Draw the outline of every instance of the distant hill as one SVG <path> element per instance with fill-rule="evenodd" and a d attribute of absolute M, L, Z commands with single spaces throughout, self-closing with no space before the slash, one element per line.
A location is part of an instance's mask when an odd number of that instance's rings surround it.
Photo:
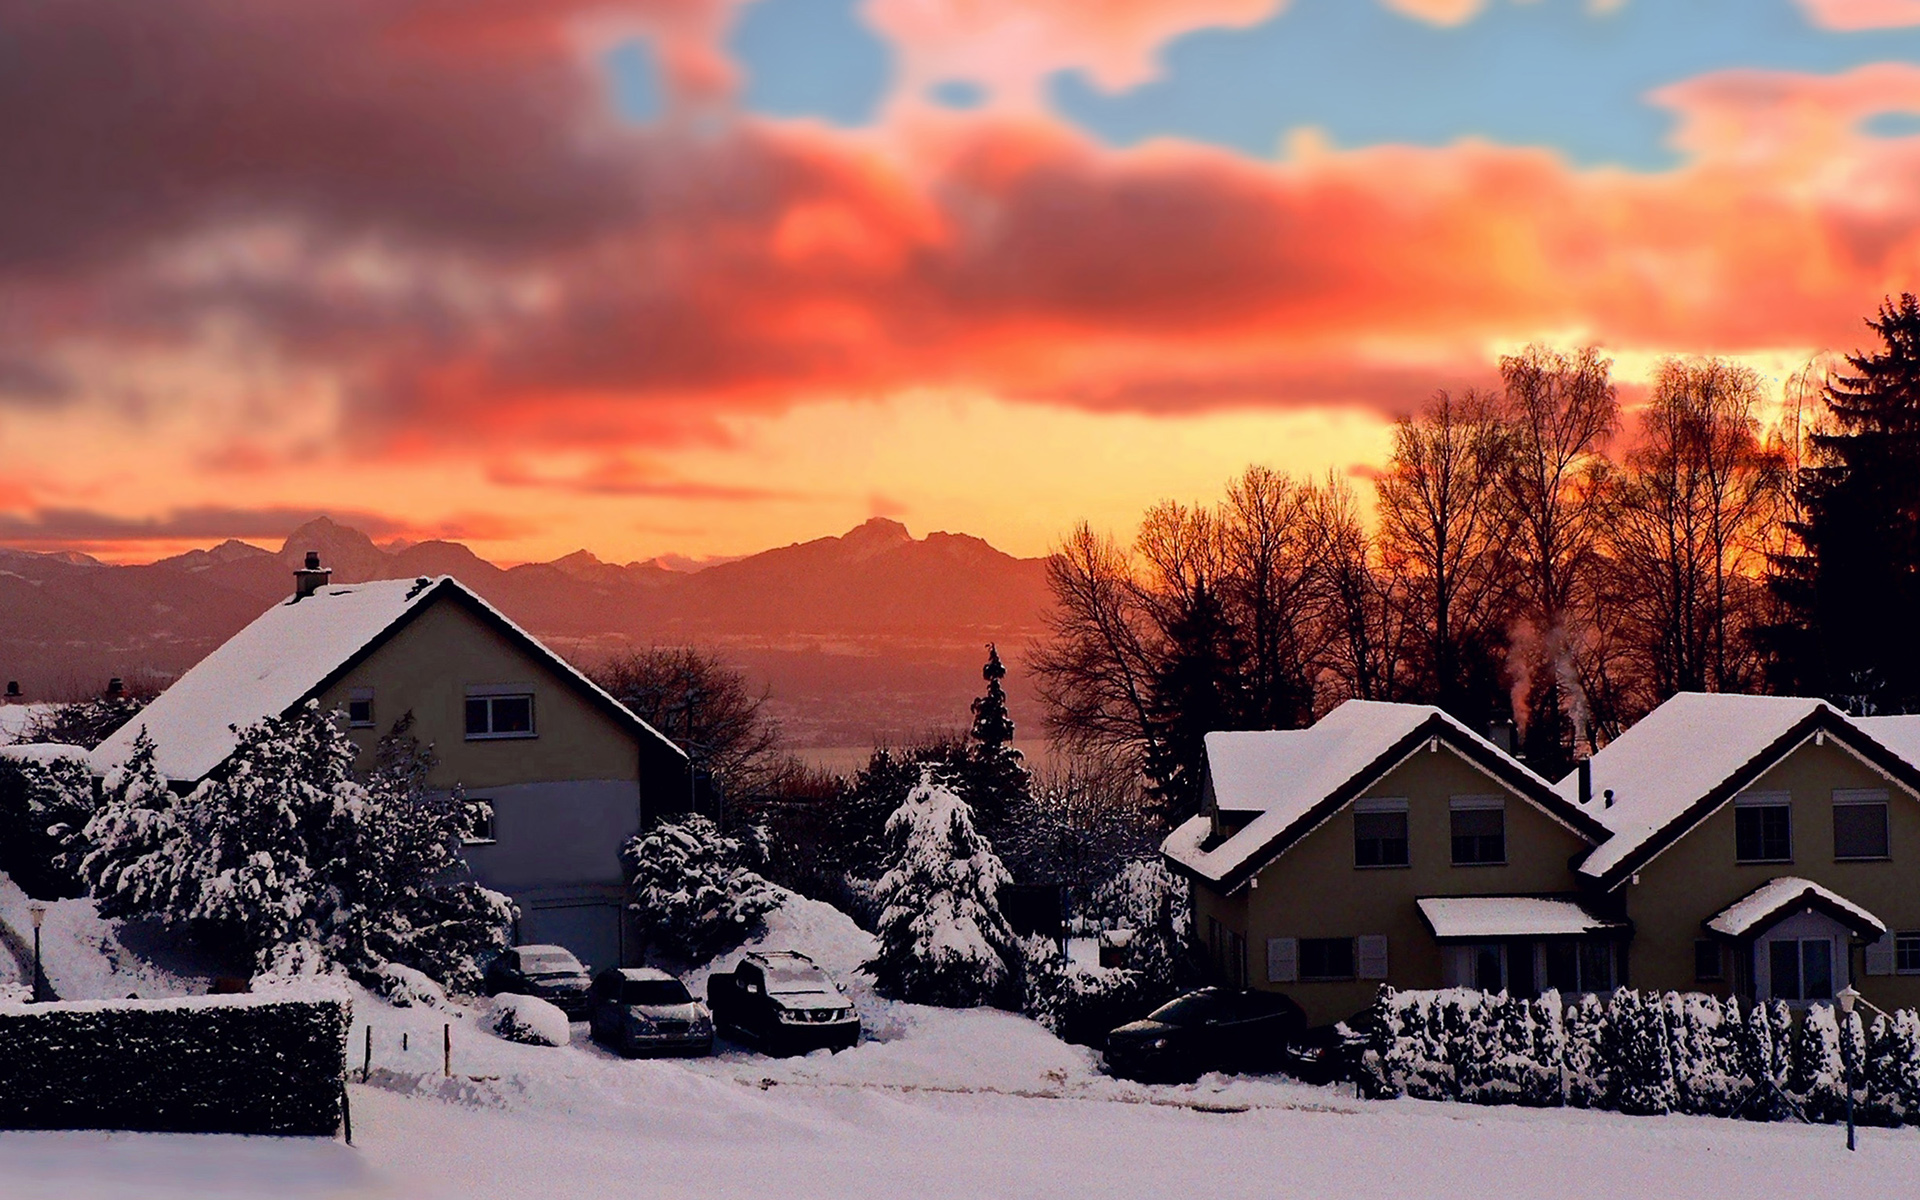
<path fill-rule="evenodd" d="M 1038 634 L 1046 597 L 1043 559 L 1015 558 L 968 534 L 935 533 L 916 540 L 899 522 L 876 518 L 840 536 L 813 539 L 688 573 L 649 563 L 608 564 L 583 549 L 548 563 L 501 568 L 456 542 L 432 541 L 383 549 L 363 532 L 322 517 L 293 531 L 278 552 L 233 540 L 142 566 L 108 566 L 82 555 L 0 550 L 0 679 L 20 680 L 28 697 L 91 693 L 112 675 L 157 687 L 177 675 L 291 590 L 291 571 L 309 551 L 318 552 L 338 583 L 451 573 L 584 667 L 626 646 L 699 644 L 725 653 L 768 689 L 791 743 L 802 746 L 866 745 L 966 722 L 986 641 L 998 642 L 1013 659 Z M 1016 664 L 1010 683 L 1023 734 L 1038 733 L 1038 714 Z"/>

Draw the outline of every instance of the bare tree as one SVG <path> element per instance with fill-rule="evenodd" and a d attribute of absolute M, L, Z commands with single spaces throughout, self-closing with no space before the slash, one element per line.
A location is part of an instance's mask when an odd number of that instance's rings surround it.
<path fill-rule="evenodd" d="M 1231 483 L 1217 520 L 1222 576 L 1218 590 L 1249 654 L 1244 676 L 1247 722 L 1254 727 L 1291 728 L 1310 723 L 1314 714 L 1315 683 L 1326 640 L 1321 634 L 1330 615 L 1326 532 L 1315 488 L 1257 464 Z"/>
<path fill-rule="evenodd" d="M 1137 756 L 1155 746 L 1155 729 L 1148 715 L 1152 627 L 1137 600 L 1139 591 L 1129 557 L 1110 536 L 1097 534 L 1083 521 L 1069 533 L 1047 563 L 1047 579 L 1054 603 L 1047 616 L 1049 638 L 1031 650 L 1027 661 L 1045 706 L 1049 731 L 1068 748 L 1081 753 L 1120 753 Z"/>
<path fill-rule="evenodd" d="M 1405 582 L 1394 564 L 1383 561 L 1361 517 L 1358 502 L 1350 485 L 1331 476 L 1317 495 L 1316 511 L 1327 595 L 1327 612 L 1322 634 L 1325 644 L 1325 669 L 1335 683 L 1336 695 L 1329 699 L 1395 700 L 1401 698 L 1407 641 L 1412 629 L 1404 593 Z"/>
<path fill-rule="evenodd" d="M 690 752 L 696 766 L 709 772 L 729 796 L 747 798 L 769 792 L 795 766 L 781 752 L 780 728 L 765 712 L 766 693 L 753 691 L 744 674 L 718 656 L 692 647 L 653 647 L 615 655 L 588 672 L 591 678 L 635 714 Z"/>

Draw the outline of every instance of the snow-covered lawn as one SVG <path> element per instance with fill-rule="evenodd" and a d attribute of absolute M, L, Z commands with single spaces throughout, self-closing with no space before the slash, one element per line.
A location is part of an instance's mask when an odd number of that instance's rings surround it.
<path fill-rule="evenodd" d="M 774 1061 L 732 1046 L 705 1060 L 625 1061 L 591 1044 L 578 1024 L 573 1046 L 548 1048 L 510 1044 L 479 1030 L 478 1009 L 398 1009 L 360 995 L 350 1054 L 357 1070 L 372 1029 L 372 1077 L 351 1087 L 356 1146 L 291 1139 L 84 1133 L 0 1133 L 0 1194 L 9 1197 L 408 1197 L 728 1197 L 942 1199 L 965 1197 L 1578 1197 L 1838 1194 L 1908 1196 L 1920 1181 L 1920 1131 L 1864 1130 L 1859 1154 L 1848 1156 L 1840 1129 L 1669 1117 L 1358 1100 L 1346 1089 L 1214 1076 L 1187 1087 L 1147 1087 L 1101 1076 L 1094 1056 L 1009 1013 L 899 1005 L 875 997 L 852 970 L 872 943 L 836 911 L 798 900 L 772 914 L 766 945 L 806 950 L 849 986 L 873 1039 L 843 1054 Z M 74 916 L 73 954 L 111 932 Z M 70 978 L 119 989 L 126 975 L 76 967 Z M 452 1026 L 452 1078 L 443 1077 L 443 1028 Z"/>

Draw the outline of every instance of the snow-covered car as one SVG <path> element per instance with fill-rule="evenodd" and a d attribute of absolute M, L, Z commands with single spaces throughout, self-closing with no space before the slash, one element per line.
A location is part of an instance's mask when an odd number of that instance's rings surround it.
<path fill-rule="evenodd" d="M 1208 987 L 1176 998 L 1142 1019 L 1111 1030 L 1105 1049 L 1106 1066 L 1111 1074 L 1148 1081 L 1193 1079 L 1208 1071 L 1272 1071 L 1283 1065 L 1285 1049 L 1297 1040 L 1306 1027 L 1305 1014 L 1298 1004 L 1280 993 Z"/>
<path fill-rule="evenodd" d="M 708 1008 L 694 999 L 680 979 L 653 967 L 604 970 L 594 981 L 589 996 L 589 1021 L 591 1037 L 627 1055 L 654 1054 L 679 1054 L 701 1056 L 712 1053 L 714 1022 Z"/>
<path fill-rule="evenodd" d="M 569 951 L 562 946 L 539 944 L 513 947 L 501 953 L 487 968 L 483 985 L 489 995 L 508 993 L 531 995 L 552 1003 L 575 1021 L 586 1017 L 591 978 L 586 967 Z"/>
<path fill-rule="evenodd" d="M 788 951 L 751 952 L 733 971 L 715 971 L 708 979 L 708 999 L 716 1024 L 722 1031 L 751 1042 L 768 1054 L 796 1054 L 822 1048 L 836 1051 L 857 1045 L 862 1027 L 853 1004 L 822 969 L 804 954 Z"/>

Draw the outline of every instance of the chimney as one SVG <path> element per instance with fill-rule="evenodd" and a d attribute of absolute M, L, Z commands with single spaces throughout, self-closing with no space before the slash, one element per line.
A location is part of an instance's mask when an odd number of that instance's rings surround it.
<path fill-rule="evenodd" d="M 109 698 L 117 698 L 124 694 L 124 683 L 122 677 L 110 677 L 106 687 L 105 696 Z"/>
<path fill-rule="evenodd" d="M 7 699 L 12 700 L 20 699 L 22 695 L 22 690 L 18 680 L 9 680 L 6 684 L 5 694 Z"/>
<path fill-rule="evenodd" d="M 1513 722 L 1506 720 L 1492 720 L 1488 727 L 1488 740 L 1504 753 L 1512 754 L 1514 750 L 1515 732 Z"/>
<path fill-rule="evenodd" d="M 1578 800 L 1581 805 L 1588 805 L 1592 798 L 1592 782 L 1591 759 L 1581 759 L 1577 765 L 1578 777 Z"/>
<path fill-rule="evenodd" d="M 1613 788 L 1604 790 L 1604 807 L 1609 808 L 1613 807 L 1615 801 Z"/>
<path fill-rule="evenodd" d="M 327 584 L 330 578 L 331 570 L 321 566 L 319 552 L 310 550 L 306 553 L 303 567 L 294 572 L 296 588 L 294 597 L 296 601 L 308 597 Z"/>

